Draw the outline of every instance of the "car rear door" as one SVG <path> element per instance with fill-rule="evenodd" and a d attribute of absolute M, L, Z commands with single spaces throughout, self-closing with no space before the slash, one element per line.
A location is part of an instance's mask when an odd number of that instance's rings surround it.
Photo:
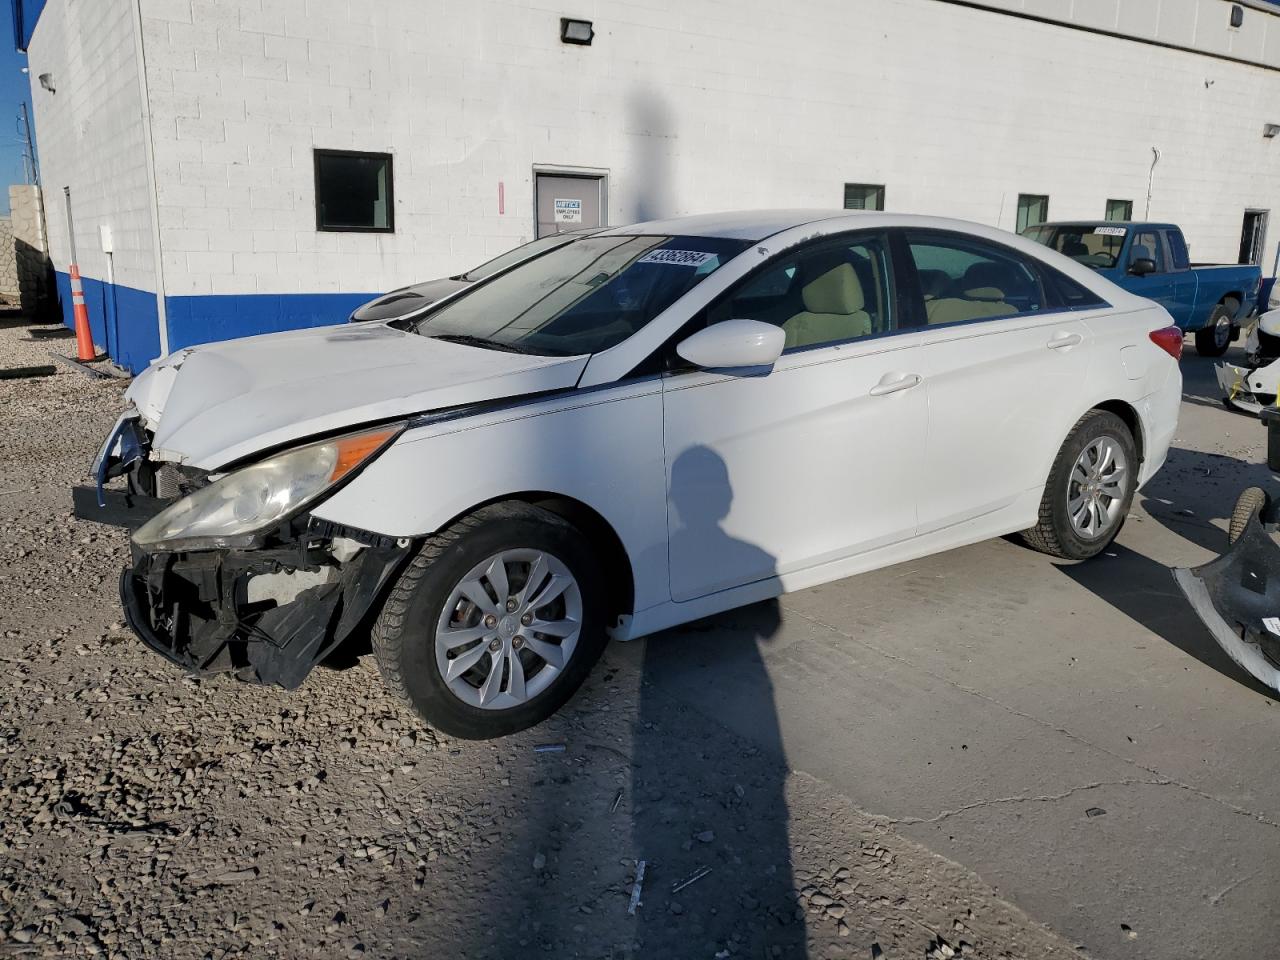
<path fill-rule="evenodd" d="M 916 527 L 916 497 L 924 455 L 926 408 L 920 373 L 920 332 L 903 331 L 893 290 L 895 280 L 886 236 L 862 233 L 815 240 L 764 264 L 711 305 L 695 322 L 699 326 L 731 319 L 751 319 L 781 325 L 790 344 L 772 369 L 727 372 L 684 368 L 664 376 L 664 435 L 668 482 L 668 538 L 672 597 L 679 602 L 808 568 L 911 537 Z"/>
<path fill-rule="evenodd" d="M 1042 489 L 1051 460 L 1080 412 L 1081 393 L 1090 365 L 1091 333 L 1080 318 L 1089 314 L 1063 308 L 1057 285 L 1064 281 L 1091 298 L 1089 293 L 1060 274 L 1047 274 L 1032 258 L 998 244 L 957 233 L 914 231 L 907 233 L 904 254 L 920 279 L 927 325 L 922 352 L 929 416 L 924 477 L 918 508 L 918 533 L 922 535 L 1006 508 Z"/>

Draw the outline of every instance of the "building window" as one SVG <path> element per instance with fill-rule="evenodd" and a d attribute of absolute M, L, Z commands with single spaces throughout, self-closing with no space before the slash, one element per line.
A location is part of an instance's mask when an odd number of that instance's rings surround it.
<path fill-rule="evenodd" d="M 392 156 L 388 154 L 318 149 L 314 151 L 317 230 L 345 232 L 394 232 Z"/>
<path fill-rule="evenodd" d="M 1125 200 L 1108 199 L 1106 202 L 1105 219 L 1109 221 L 1130 221 L 1132 218 L 1133 201 Z"/>
<path fill-rule="evenodd" d="M 1027 195 L 1019 194 L 1018 199 L 1016 232 L 1021 233 L 1027 228 L 1046 222 L 1048 218 L 1049 197 L 1041 195 Z"/>
<path fill-rule="evenodd" d="M 844 188 L 844 208 L 854 210 L 884 210 L 884 199 L 885 189 L 884 185 L 862 184 L 853 184 L 845 183 Z"/>

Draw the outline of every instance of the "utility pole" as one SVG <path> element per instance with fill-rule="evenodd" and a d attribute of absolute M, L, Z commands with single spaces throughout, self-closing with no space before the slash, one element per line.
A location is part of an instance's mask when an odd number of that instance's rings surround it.
<path fill-rule="evenodd" d="M 40 185 L 39 171 L 36 163 L 34 142 L 31 133 L 30 117 L 25 100 L 21 105 L 21 114 L 19 118 L 19 139 L 23 146 L 23 162 L 25 183 Z"/>

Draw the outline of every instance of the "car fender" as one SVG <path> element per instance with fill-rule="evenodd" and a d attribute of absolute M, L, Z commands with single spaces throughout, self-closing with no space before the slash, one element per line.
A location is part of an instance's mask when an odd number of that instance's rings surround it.
<path fill-rule="evenodd" d="M 634 573 L 635 610 L 670 600 L 667 560 L 666 480 L 662 435 L 661 379 L 656 377 L 602 389 L 581 390 L 550 398 L 532 399 L 502 409 L 412 426 L 354 480 L 312 510 L 317 518 L 395 538 L 419 538 L 435 533 L 480 506 L 505 499 L 527 499 L 528 491 L 574 500 L 592 509 L 609 524 L 628 556 Z"/>

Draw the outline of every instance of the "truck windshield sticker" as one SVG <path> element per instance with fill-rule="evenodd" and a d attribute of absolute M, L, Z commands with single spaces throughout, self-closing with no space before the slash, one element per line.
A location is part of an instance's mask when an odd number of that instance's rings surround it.
<path fill-rule="evenodd" d="M 637 263 L 655 263 L 672 265 L 698 267 L 715 258 L 716 254 L 698 251 L 667 249 L 660 249 L 649 253 L 639 259 Z"/>
<path fill-rule="evenodd" d="M 1124 227 L 1100 226 L 1093 229 L 1094 235 L 1115 236 L 1124 236 L 1127 231 Z"/>

